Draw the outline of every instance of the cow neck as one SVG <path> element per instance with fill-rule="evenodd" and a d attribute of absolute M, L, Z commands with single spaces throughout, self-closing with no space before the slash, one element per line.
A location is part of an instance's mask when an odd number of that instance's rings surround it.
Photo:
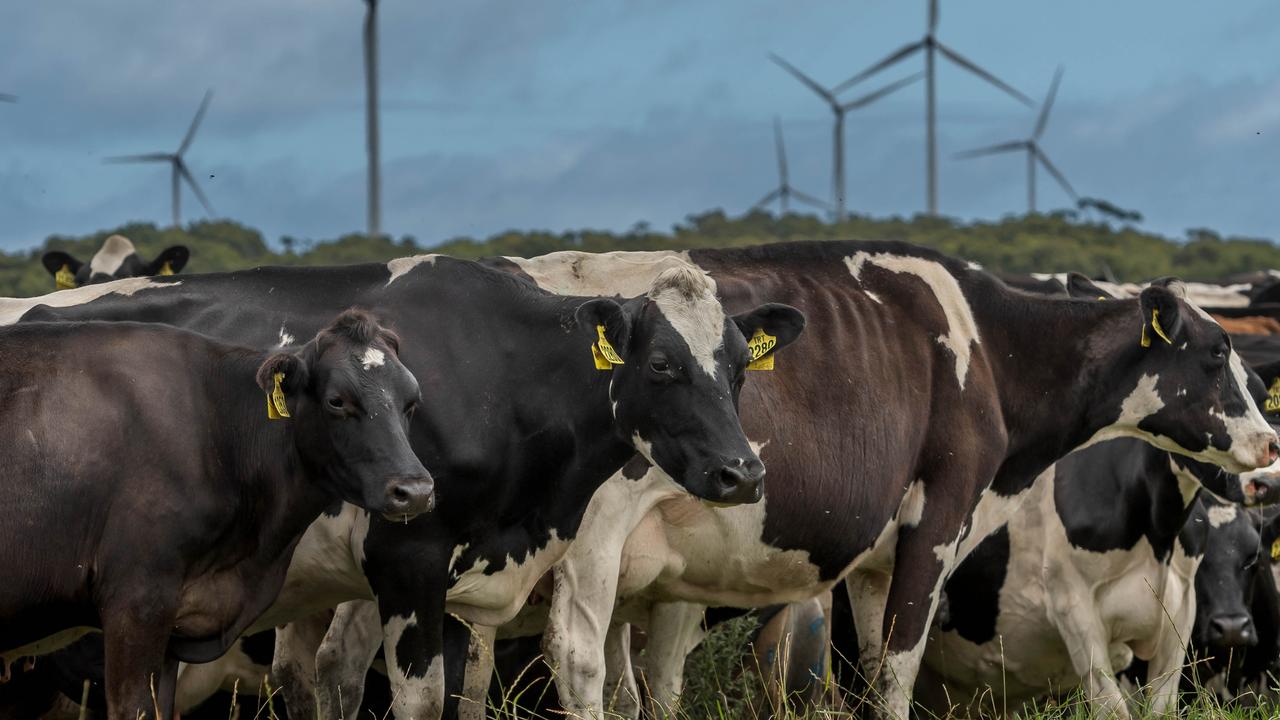
<path fill-rule="evenodd" d="M 1006 456 L 994 481 L 997 492 L 1020 492 L 1053 462 L 1082 445 L 1118 417 L 1120 403 L 1137 384 L 1137 370 L 1143 348 L 1139 346 L 1138 300 L 1099 301 L 1041 297 L 1013 291 L 994 282 L 982 292 L 973 294 L 984 300 L 975 303 L 986 359 L 992 366 L 1007 435 Z"/>

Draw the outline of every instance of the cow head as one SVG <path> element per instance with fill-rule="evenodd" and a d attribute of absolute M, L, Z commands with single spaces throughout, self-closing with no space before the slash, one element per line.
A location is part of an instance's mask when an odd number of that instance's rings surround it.
<path fill-rule="evenodd" d="M 151 261 L 145 261 L 138 255 L 132 242 L 120 235 L 112 235 L 105 240 L 102 247 L 87 265 L 65 251 L 49 251 L 42 256 L 42 264 L 54 279 L 56 288 L 63 289 L 131 277 L 176 274 L 184 268 L 189 258 L 189 250 L 185 246 L 177 245 L 167 248 Z"/>
<path fill-rule="evenodd" d="M 278 385 L 287 406 L 287 421 L 294 424 L 294 441 L 300 456 L 342 499 L 392 519 L 406 519 L 431 510 L 434 504 L 434 481 L 411 448 L 408 436 L 410 418 L 421 397 L 417 380 L 399 360 L 397 335 L 382 327 L 367 313 L 350 309 L 296 352 L 278 352 L 267 358 L 258 371 L 257 380 L 271 402 Z"/>
<path fill-rule="evenodd" d="M 748 338 L 768 336 L 764 343 L 756 342 L 758 360 L 766 360 L 799 336 L 805 323 L 799 310 L 781 304 L 766 304 L 736 316 L 727 316 L 715 296 L 714 282 L 702 272 L 690 267 L 677 267 L 659 274 L 646 295 L 620 303 L 602 298 L 587 301 L 575 311 L 578 324 L 602 333 L 605 341 L 623 362 L 612 364 L 609 393 L 618 435 L 697 498 L 724 503 L 756 502 L 761 497 L 764 466 L 748 444 L 737 415 L 737 402 L 752 356 L 748 348 Z"/>
<path fill-rule="evenodd" d="M 1138 302 L 1139 326 L 1126 322 L 1119 343 L 1133 343 L 1117 362 L 1127 366 L 1118 369 L 1136 382 L 1115 402 L 1117 417 L 1108 427 L 1107 434 L 1137 436 L 1160 448 L 1214 464 L 1238 473 L 1271 465 L 1280 451 L 1276 433 L 1267 423 L 1252 397 L 1260 390 L 1256 385 L 1251 390 L 1248 370 L 1233 349 L 1228 334 L 1203 311 L 1183 299 L 1179 281 L 1163 279 L 1142 290 Z"/>
<path fill-rule="evenodd" d="M 1197 603 L 1193 639 L 1200 648 L 1219 650 L 1246 647 L 1257 643 L 1258 635 L 1249 609 L 1260 563 L 1268 564 L 1269 560 L 1261 550 L 1259 530 L 1251 516 L 1232 505 L 1202 497 L 1190 518 L 1190 523 L 1204 523 L 1208 525 L 1202 559 L 1195 577 Z"/>

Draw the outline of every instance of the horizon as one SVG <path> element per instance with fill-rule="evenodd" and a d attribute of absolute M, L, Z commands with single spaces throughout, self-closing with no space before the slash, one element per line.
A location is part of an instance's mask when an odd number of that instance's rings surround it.
<path fill-rule="evenodd" d="M 663 229 L 712 207 L 738 217 L 776 185 L 772 116 L 781 115 L 794 186 L 821 199 L 830 197 L 830 112 L 816 96 L 766 58 L 773 51 L 827 86 L 838 83 L 924 33 L 925 2 L 806 3 L 784 9 L 762 2 L 658 3 L 640 9 L 618 2 L 581 7 L 560 0 L 526 8 L 488 0 L 459 7 L 426 7 L 386 0 L 379 4 L 384 234 L 414 237 L 425 248 L 456 237 L 483 239 L 508 230 L 627 229 L 642 221 Z M 240 0 L 212 6 L 123 0 L 107 7 L 79 0 L 54 7 L 25 5 L 0 11 L 0 91 L 19 98 L 0 107 L 0 250 L 32 249 L 51 234 L 80 235 L 134 221 L 169 225 L 169 168 L 104 164 L 103 156 L 175 150 L 207 87 L 216 94 L 186 159 L 219 216 L 259 230 L 274 248 L 282 235 L 321 240 L 365 230 L 363 92 L 359 33 L 365 6 L 356 0 L 290 1 L 263 8 Z M 1280 38 L 1280 6 L 1261 0 L 1211 7 L 1191 3 L 1106 5 L 1096 0 L 1059 8 L 1002 0 L 968 8 L 942 1 L 939 39 L 1039 103 L 1058 64 L 1066 71 L 1042 145 L 1079 193 L 1143 212 L 1142 230 L 1180 241 L 1189 227 L 1207 227 L 1222 235 L 1278 240 L 1280 178 L 1268 172 L 1280 159 L 1280 59 L 1270 50 Z M 940 214 L 963 222 L 996 221 L 1025 211 L 1025 170 L 1021 154 L 955 161 L 958 151 L 1025 137 L 1037 113 L 940 59 L 938 78 Z M 848 211 L 881 219 L 924 211 L 923 82 L 849 115 L 846 125 Z M 917 57 L 841 95 L 846 101 L 923 68 Z M 1043 171 L 1037 187 L 1042 211 L 1067 208 L 1071 201 Z M 196 198 L 183 188 L 183 223 L 204 217 Z"/>

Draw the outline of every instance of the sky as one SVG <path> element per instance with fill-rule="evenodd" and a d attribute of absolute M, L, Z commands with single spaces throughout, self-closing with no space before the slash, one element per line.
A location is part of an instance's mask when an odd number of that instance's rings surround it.
<path fill-rule="evenodd" d="M 925 0 L 632 0 L 468 0 L 464 2 L 380 1 L 384 231 L 429 245 L 462 235 L 481 238 L 509 229 L 626 229 L 643 220 L 660 229 L 710 208 L 741 214 L 777 184 L 771 122 L 782 119 L 794 187 L 823 198 L 831 197 L 832 113 L 818 97 L 767 59 L 776 52 L 826 86 L 834 85 L 925 33 Z M 0 249 L 32 248 L 50 234 L 85 233 L 135 220 L 169 223 L 169 170 L 165 165 L 105 165 L 104 156 L 176 150 L 206 89 L 214 89 L 213 102 L 186 159 L 218 214 L 261 229 L 267 237 L 331 238 L 366 227 L 361 0 L 63 0 L 0 5 L 0 92 L 19 96 L 17 104 L 0 103 Z M 1079 192 L 1143 212 L 1145 228 L 1174 237 L 1200 226 L 1228 235 L 1280 239 L 1280 2 L 1186 0 L 969 0 L 941 0 L 939 40 L 1040 102 L 1058 65 L 1066 72 L 1041 146 Z M 1026 210 L 1026 162 L 1020 154 L 956 160 L 960 150 L 1027 137 L 1037 112 L 944 60 L 938 68 L 940 212 L 961 219 L 993 219 Z M 847 196 L 850 210 L 875 216 L 912 215 L 925 208 L 924 83 L 917 83 L 847 116 Z M 924 68 L 918 56 L 842 94 L 849 100 Z M 1041 172 L 1040 207 L 1068 207 L 1071 199 Z M 183 219 L 204 215 L 192 194 L 183 190 Z"/>

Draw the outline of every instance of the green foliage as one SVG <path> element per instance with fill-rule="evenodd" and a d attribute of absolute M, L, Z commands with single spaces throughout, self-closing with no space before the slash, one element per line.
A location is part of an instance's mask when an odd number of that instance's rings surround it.
<path fill-rule="evenodd" d="M 1197 280 L 1213 279 L 1236 272 L 1280 267 L 1280 247 L 1262 239 L 1226 238 L 1203 228 L 1189 229 L 1184 240 L 1171 239 L 1126 226 L 1081 221 L 1073 212 L 1058 212 L 967 223 L 919 215 L 912 218 L 853 216 L 836 225 L 810 215 L 792 214 L 779 217 L 758 210 L 736 218 L 716 209 L 689 217 L 669 232 L 658 232 L 642 221 L 623 233 L 586 229 L 556 233 L 544 231 L 506 231 L 482 241 L 457 237 L 431 250 L 464 258 L 501 255 L 534 256 L 561 250 L 595 251 L 677 249 L 739 246 L 787 240 L 860 239 L 905 240 L 979 262 L 989 269 L 1016 272 L 1057 272 L 1075 270 L 1092 275 L 1110 272 L 1119 280 L 1141 280 L 1170 275 Z M 38 250 L 0 254 L 0 296 L 28 296 L 51 292 L 54 283 L 38 261 L 45 250 L 63 249 L 87 262 L 108 235 L 119 233 L 131 239 L 146 258 L 171 244 L 186 244 L 191 250 L 190 272 L 210 272 L 272 264 L 330 264 L 378 262 L 426 251 L 414 238 L 369 237 L 352 233 L 330 241 L 311 242 L 285 236 L 279 253 L 267 246 L 260 232 L 234 222 L 196 222 L 185 227 L 161 229 L 151 224 L 134 223 L 82 237 L 50 236 Z"/>

